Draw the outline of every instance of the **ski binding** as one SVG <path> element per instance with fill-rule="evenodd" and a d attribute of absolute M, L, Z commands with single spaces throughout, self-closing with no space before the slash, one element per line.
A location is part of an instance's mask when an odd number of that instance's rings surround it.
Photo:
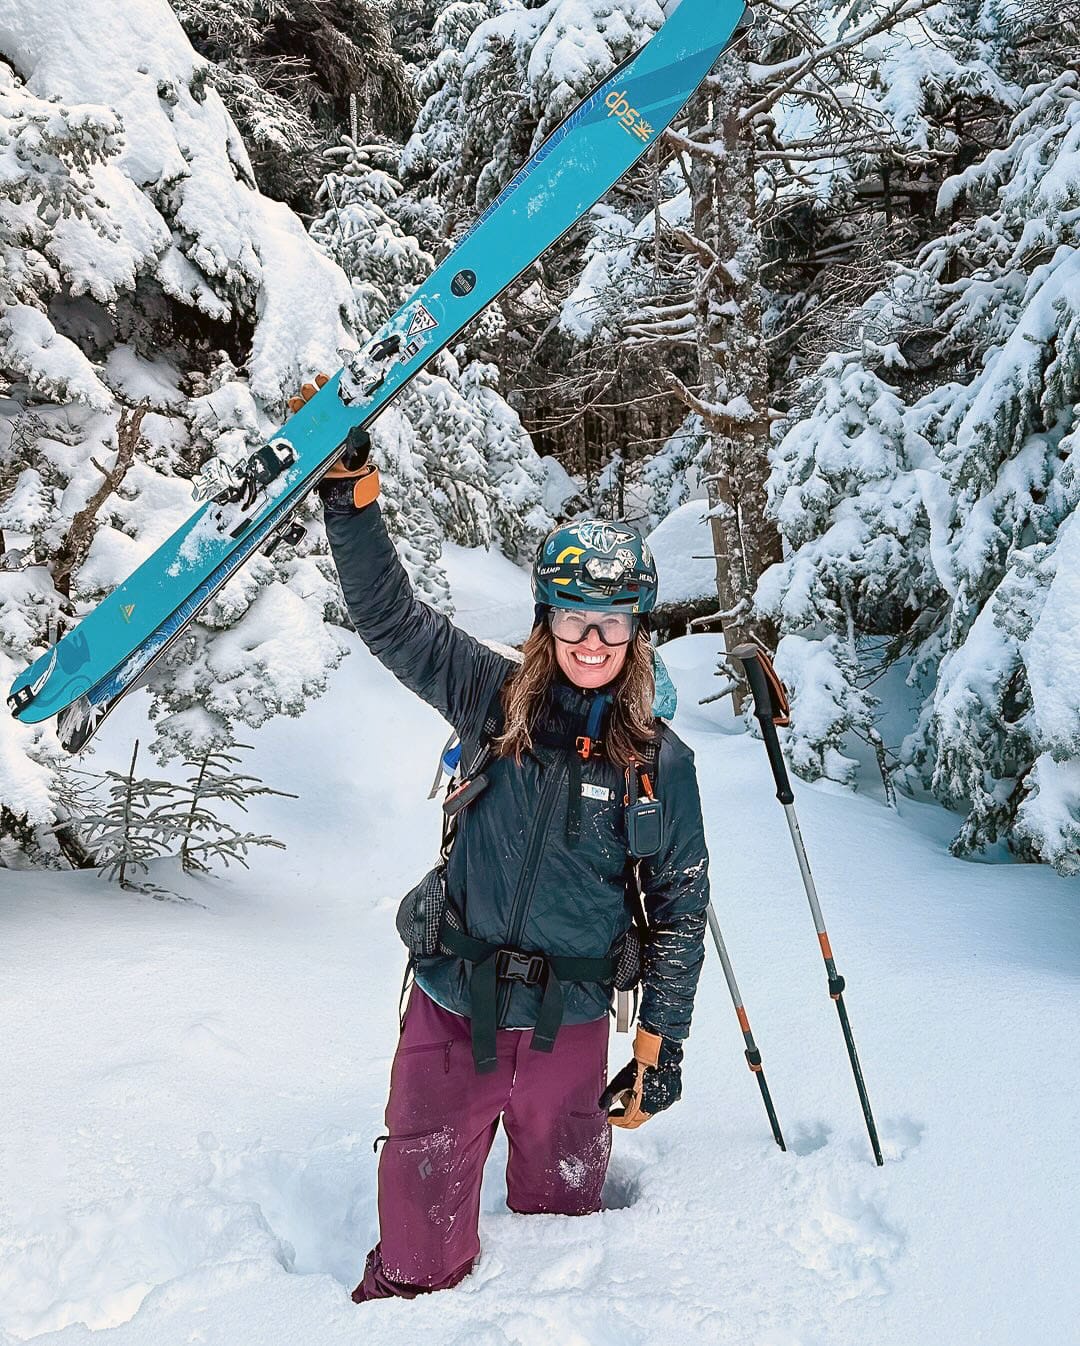
<path fill-rule="evenodd" d="M 271 557 L 279 546 L 283 544 L 295 548 L 306 537 L 307 529 L 305 525 L 295 520 L 287 522 L 279 531 L 274 533 L 262 548 L 264 556 Z"/>
<path fill-rule="evenodd" d="M 279 437 L 270 441 L 241 464 L 233 465 L 218 459 L 211 459 L 193 481 L 193 498 L 198 501 L 212 499 L 219 504 L 239 503 L 242 509 L 249 510 L 267 486 L 296 461 L 297 455 L 294 446 L 286 439 Z"/>
<path fill-rule="evenodd" d="M 370 343 L 360 351 L 349 357 L 339 385 L 339 396 L 345 405 L 368 399 L 376 392 L 385 380 L 390 368 L 401 349 L 402 338 L 397 332 Z"/>

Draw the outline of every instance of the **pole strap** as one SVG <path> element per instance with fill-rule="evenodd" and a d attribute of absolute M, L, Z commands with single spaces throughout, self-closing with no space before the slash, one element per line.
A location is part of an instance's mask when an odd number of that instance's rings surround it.
<path fill-rule="evenodd" d="M 785 688 L 776 670 L 767 647 L 758 639 L 751 637 L 750 642 L 736 647 L 730 654 L 745 665 L 753 659 L 760 668 L 767 697 L 769 716 L 776 727 L 786 727 L 790 725 L 790 702 Z M 755 699 L 756 710 L 760 716 L 764 708 L 763 700 L 748 671 L 748 676 Z"/>

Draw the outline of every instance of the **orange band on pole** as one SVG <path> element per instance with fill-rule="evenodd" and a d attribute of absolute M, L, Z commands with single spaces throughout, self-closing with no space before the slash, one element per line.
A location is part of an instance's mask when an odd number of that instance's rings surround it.
<path fill-rule="evenodd" d="M 750 1033 L 750 1027 L 746 1013 L 743 1007 L 737 1007 L 737 1015 L 740 1026 L 744 1033 Z"/>
<path fill-rule="evenodd" d="M 827 933 L 823 931 L 818 935 L 819 941 L 824 957 L 831 960 L 833 955 Z"/>

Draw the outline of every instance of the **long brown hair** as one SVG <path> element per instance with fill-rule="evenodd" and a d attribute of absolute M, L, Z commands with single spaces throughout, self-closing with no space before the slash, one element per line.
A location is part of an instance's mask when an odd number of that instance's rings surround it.
<path fill-rule="evenodd" d="M 604 738 L 604 756 L 623 769 L 641 759 L 645 746 L 657 736 L 652 708 L 655 695 L 654 661 L 648 630 L 641 624 L 631 640 L 623 667 L 615 680 L 604 688 L 613 699 Z M 520 763 L 522 754 L 533 747 L 532 732 L 536 717 L 558 672 L 554 639 L 545 621 L 536 626 L 523 647 L 523 664 L 505 683 L 502 695 L 505 729 L 494 745 L 501 756 L 513 756 Z"/>

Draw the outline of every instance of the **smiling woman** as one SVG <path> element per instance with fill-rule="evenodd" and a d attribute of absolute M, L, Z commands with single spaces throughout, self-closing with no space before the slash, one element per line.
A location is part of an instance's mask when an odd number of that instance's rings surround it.
<path fill-rule="evenodd" d="M 405 1297 L 452 1286 L 468 1273 L 479 1251 L 478 1218 L 482 1169 L 500 1117 L 509 1137 L 508 1203 L 514 1211 L 583 1214 L 598 1211 L 614 1126 L 637 1126 L 680 1098 L 682 1056 L 702 961 L 708 886 L 706 853 L 695 769 L 689 749 L 652 712 L 656 681 L 647 619 L 657 597 L 656 570 L 646 542 L 634 526 L 592 519 L 558 528 L 542 542 L 533 568 L 534 624 L 519 665 L 476 641 L 414 596 L 383 524 L 366 440 L 320 484 L 332 553 L 358 633 L 398 678 L 448 719 L 462 740 L 463 781 L 445 801 L 449 825 L 441 861 L 403 901 L 398 922 L 415 977 L 393 1066 L 379 1174 L 380 1236 L 352 1298 Z M 633 1059 L 606 1088 L 608 1016 L 615 992 L 641 984 L 640 1015 Z"/>
<path fill-rule="evenodd" d="M 628 613 L 616 611 L 594 611 L 578 612 L 554 607 L 549 614 L 549 627 L 556 642 L 556 658 L 563 673 L 579 686 L 592 688 L 602 686 L 618 675 L 625 662 L 627 649 L 636 629 L 635 619 Z"/>

